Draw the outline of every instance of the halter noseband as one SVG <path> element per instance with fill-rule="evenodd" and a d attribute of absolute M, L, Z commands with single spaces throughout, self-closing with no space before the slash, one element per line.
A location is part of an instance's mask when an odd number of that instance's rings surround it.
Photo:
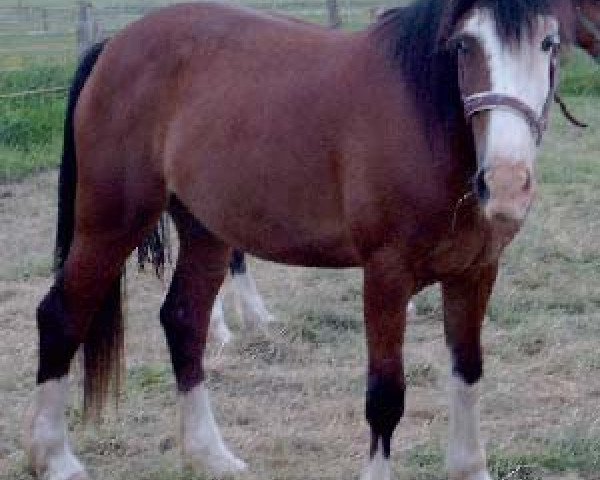
<path fill-rule="evenodd" d="M 496 93 L 492 91 L 476 93 L 462 98 L 465 116 L 469 122 L 474 115 L 480 112 L 493 110 L 497 108 L 508 108 L 517 112 L 522 115 L 529 125 L 535 138 L 536 145 L 540 145 L 544 131 L 547 130 L 549 110 L 556 91 L 556 72 L 558 63 L 556 50 L 554 50 L 550 61 L 550 74 L 549 91 L 540 116 L 528 105 L 523 101 L 516 97 L 500 93 Z M 459 65 L 459 79 L 461 94 L 463 87 L 463 76 L 462 65 Z"/>

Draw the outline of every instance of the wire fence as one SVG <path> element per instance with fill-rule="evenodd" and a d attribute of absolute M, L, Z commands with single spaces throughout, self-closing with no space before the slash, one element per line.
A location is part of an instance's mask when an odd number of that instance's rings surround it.
<path fill-rule="evenodd" d="M 0 70 L 19 67 L 18 57 L 25 57 L 25 61 L 36 56 L 42 58 L 65 58 L 75 55 L 77 51 L 76 39 L 81 25 L 82 10 L 87 10 L 87 15 L 98 27 L 102 34 L 110 35 L 141 16 L 159 7 L 157 3 L 124 4 L 108 6 L 98 6 L 85 2 L 79 2 L 68 7 L 38 6 L 0 6 Z M 241 0 L 239 3 L 263 10 L 271 10 L 320 23 L 327 24 L 331 8 L 335 8 L 343 27 L 355 28 L 367 23 L 374 8 L 386 5 L 386 0 Z"/>

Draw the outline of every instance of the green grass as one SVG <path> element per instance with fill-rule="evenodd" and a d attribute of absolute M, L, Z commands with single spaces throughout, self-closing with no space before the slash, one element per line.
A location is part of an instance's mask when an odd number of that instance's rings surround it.
<path fill-rule="evenodd" d="M 574 50 L 566 58 L 561 70 L 561 79 L 560 90 L 561 94 L 575 96 L 600 96 L 600 64 L 594 62 L 589 56 L 578 50 Z"/>
<path fill-rule="evenodd" d="M 53 167 L 58 164 L 61 146 L 62 128 L 64 119 L 66 92 L 40 94 L 16 98 L 0 98 L 0 182 L 20 179 L 34 172 Z M 37 65 L 24 70 L 0 73 L 0 95 L 68 85 L 73 66 Z"/>
<path fill-rule="evenodd" d="M 509 451 L 492 449 L 488 456 L 488 467 L 492 478 L 500 480 L 542 480 L 546 473 L 561 473 L 576 472 L 585 474 L 597 472 L 600 468 L 600 438 L 587 439 L 583 438 L 543 439 L 536 445 L 529 444 L 526 449 Z M 420 479 L 440 479 L 439 472 L 444 470 L 444 461 L 445 455 L 440 444 L 430 443 L 414 447 L 409 451 L 406 465 L 410 468 L 413 475 Z"/>
<path fill-rule="evenodd" d="M 146 394 L 157 393 L 155 392 L 163 393 L 172 390 L 173 386 L 171 366 L 162 364 L 148 364 L 133 367 L 129 369 L 127 377 L 127 386 L 129 391 L 138 391 Z"/>

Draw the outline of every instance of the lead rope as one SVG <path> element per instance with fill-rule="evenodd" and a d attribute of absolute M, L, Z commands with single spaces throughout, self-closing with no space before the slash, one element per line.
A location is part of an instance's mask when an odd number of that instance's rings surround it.
<path fill-rule="evenodd" d="M 568 109 L 565 103 L 560 97 L 557 92 L 554 95 L 554 101 L 558 104 L 560 108 L 562 113 L 569 122 L 575 126 L 582 128 L 587 128 L 588 124 L 577 119 Z"/>
<path fill-rule="evenodd" d="M 473 192 L 469 191 L 459 198 L 454 208 L 451 226 L 451 233 L 454 233 L 456 225 L 457 220 L 458 212 L 463 203 L 473 195 Z"/>
<path fill-rule="evenodd" d="M 558 59 L 556 53 L 552 60 L 550 75 L 551 86 L 552 92 L 552 98 L 554 102 L 558 104 L 563 115 L 570 123 L 580 128 L 587 128 L 588 124 L 578 120 L 568 109 L 565 102 L 561 99 L 557 92 L 556 70 L 558 65 Z M 550 99 L 548 99 L 548 106 L 543 109 L 546 110 L 549 108 Z M 548 113 L 546 111 L 542 114 L 547 117 Z"/>

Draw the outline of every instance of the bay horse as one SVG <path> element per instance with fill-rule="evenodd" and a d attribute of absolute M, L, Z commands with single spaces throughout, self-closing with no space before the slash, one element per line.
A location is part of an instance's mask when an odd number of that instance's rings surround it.
<path fill-rule="evenodd" d="M 502 251 L 521 227 L 536 191 L 535 160 L 557 84 L 559 47 L 573 39 L 576 13 L 571 0 L 421 0 L 409 7 L 393 11 L 362 32 L 332 31 L 243 8 L 212 3 L 184 4 L 164 8 L 134 23 L 82 58 L 70 93 L 65 124 L 65 143 L 60 172 L 56 279 L 37 309 L 39 352 L 38 385 L 23 436 L 33 470 L 43 480 L 87 480 L 85 468 L 71 451 L 66 432 L 65 411 L 68 368 L 77 349 L 83 343 L 85 360 L 85 408 L 94 414 L 102 405 L 112 383 L 118 390 L 122 347 L 120 277 L 125 259 L 152 230 L 164 209 L 172 216 L 181 243 L 174 275 L 160 315 L 169 347 L 180 400 L 183 456 L 190 467 L 219 476 L 244 470 L 247 466 L 226 447 L 212 414 L 202 363 L 211 307 L 224 277 L 233 247 L 276 262 L 315 267 L 363 267 L 364 309 L 368 361 L 365 415 L 372 435 L 363 480 L 390 480 L 391 438 L 404 412 L 403 345 L 407 304 L 411 296 L 430 283 L 442 284 L 445 334 L 452 358 L 447 466 L 451 480 L 490 480 L 479 432 L 478 382 L 483 372 L 481 327 Z"/>

